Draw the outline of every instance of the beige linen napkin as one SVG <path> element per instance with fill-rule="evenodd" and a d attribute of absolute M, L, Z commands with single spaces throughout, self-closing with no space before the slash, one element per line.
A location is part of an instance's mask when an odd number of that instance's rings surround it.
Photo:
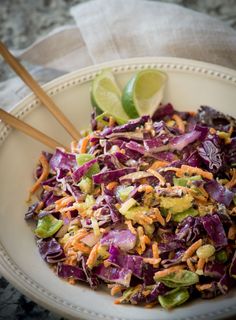
<path fill-rule="evenodd" d="M 110 60 L 142 56 L 167 56 L 189 58 L 219 64 L 227 67 L 236 68 L 236 31 L 217 19 L 208 16 L 176 5 L 151 1 L 137 0 L 94 0 L 72 7 L 71 12 L 77 26 L 67 26 L 56 30 L 46 37 L 38 41 L 22 52 L 16 52 L 20 58 L 30 64 L 29 69 L 40 83 L 44 83 L 58 76 L 70 71 L 93 64 Z M 0 104 L 8 110 L 28 92 L 19 79 L 12 79 L 0 84 Z"/>
<path fill-rule="evenodd" d="M 136 0 L 98 0 L 72 8 L 71 12 L 83 37 L 91 58 L 94 63 L 104 62 L 108 60 L 131 57 L 142 56 L 170 56 L 194 59 L 218 64 L 233 68 L 236 68 L 236 32 L 217 19 L 184 8 L 177 5 L 150 1 Z"/>

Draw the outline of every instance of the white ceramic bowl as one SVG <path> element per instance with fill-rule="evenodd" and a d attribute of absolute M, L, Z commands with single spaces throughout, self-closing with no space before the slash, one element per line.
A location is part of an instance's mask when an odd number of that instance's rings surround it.
<path fill-rule="evenodd" d="M 211 300 L 198 300 L 171 311 L 165 311 L 159 307 L 148 309 L 127 305 L 114 305 L 112 297 L 103 290 L 94 291 L 83 285 L 73 286 L 56 277 L 39 255 L 31 228 L 23 219 L 27 208 L 25 201 L 27 197 L 27 192 L 32 182 L 32 173 L 41 150 L 47 149 L 41 144 L 1 123 L 0 128 L 0 179 L 1 183 L 0 204 L 0 272 L 15 286 L 22 292 L 43 306 L 71 319 L 91 319 L 158 320 L 218 319 L 223 317 L 236 315 L 235 290 L 227 295 Z M 122 87 L 135 71 L 147 68 L 156 68 L 166 71 L 168 75 L 168 83 L 163 102 L 171 102 L 178 110 L 195 110 L 201 105 L 209 105 L 232 115 L 236 117 L 236 72 L 219 66 L 189 60 L 170 58 L 138 58 L 107 63 L 83 69 L 57 79 L 45 86 L 46 90 L 66 114 L 78 128 L 86 128 L 89 122 L 91 108 L 89 90 L 90 82 L 101 69 L 111 67 Z M 47 134 L 64 143 L 70 143 L 70 137 L 34 96 L 30 95 L 22 101 L 13 109 L 12 113 Z"/>

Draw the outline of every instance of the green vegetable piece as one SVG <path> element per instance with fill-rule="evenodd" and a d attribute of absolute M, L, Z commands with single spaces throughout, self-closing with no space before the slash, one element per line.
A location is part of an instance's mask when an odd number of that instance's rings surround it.
<path fill-rule="evenodd" d="M 227 262 L 228 258 L 227 252 L 225 250 L 221 250 L 215 253 L 215 255 L 216 259 L 220 262 L 223 263 Z"/>
<path fill-rule="evenodd" d="M 63 224 L 63 221 L 57 219 L 51 215 L 48 215 L 38 220 L 37 227 L 35 230 L 35 233 L 38 237 L 43 238 L 47 238 L 52 236 L 60 229 Z"/>
<path fill-rule="evenodd" d="M 196 176 L 187 177 L 183 177 L 179 178 L 174 177 L 173 180 L 175 186 L 182 186 L 186 187 L 189 183 L 189 182 L 191 183 L 193 181 L 202 180 L 202 177 L 200 175 L 196 175 Z"/>
<path fill-rule="evenodd" d="M 188 209 L 180 213 L 178 213 L 172 216 L 172 217 L 175 222 L 180 222 L 185 219 L 185 218 L 189 216 L 193 216 L 193 217 L 198 215 L 198 210 L 191 208 Z"/>
<path fill-rule="evenodd" d="M 107 121 L 102 118 L 107 117 L 109 120 L 109 115 L 110 117 L 109 113 L 105 112 L 104 112 L 100 114 L 95 118 L 96 120 L 96 121 L 100 122 L 105 125 L 107 125 L 109 121 L 110 120 Z"/>
<path fill-rule="evenodd" d="M 133 186 L 129 186 L 127 187 L 123 187 L 119 188 L 117 192 L 118 194 L 118 196 L 122 202 L 125 202 L 127 200 L 130 193 L 134 188 Z"/>
<path fill-rule="evenodd" d="M 160 208 L 161 215 L 164 217 L 167 217 L 168 213 L 168 210 L 164 208 Z"/>
<path fill-rule="evenodd" d="M 174 214 L 179 213 L 184 211 L 188 209 L 193 206 L 192 205 L 193 197 L 189 194 L 187 194 L 181 197 L 163 197 L 163 196 L 159 198 L 160 200 L 160 207 L 162 208 L 169 209 L 173 215 Z"/>
<path fill-rule="evenodd" d="M 85 204 L 88 208 L 93 206 L 95 204 L 95 200 L 93 196 L 94 195 L 87 195 L 85 200 Z"/>
<path fill-rule="evenodd" d="M 79 154 L 76 159 L 79 166 L 80 166 L 90 161 L 90 160 L 94 159 L 94 156 L 89 154 Z M 100 172 L 100 169 L 98 163 L 94 163 L 92 166 L 85 175 L 85 176 L 90 178 L 93 177 L 91 176 Z"/>
<path fill-rule="evenodd" d="M 145 234 L 150 237 L 151 237 L 155 230 L 155 228 L 154 224 L 149 224 L 151 225 L 146 224 L 144 225 L 143 225 L 145 232 Z"/>
<path fill-rule="evenodd" d="M 167 286 L 173 288 L 180 287 L 184 287 L 192 285 L 199 282 L 199 278 L 197 274 L 193 272 L 186 270 L 179 270 L 178 272 L 174 272 L 162 277 L 155 276 L 154 278 L 155 280 L 163 283 Z"/>
<path fill-rule="evenodd" d="M 146 216 L 147 212 L 151 211 L 150 210 L 149 207 L 143 206 L 138 206 L 136 207 L 131 208 L 125 212 L 127 213 L 123 214 L 125 215 L 126 219 L 131 220 L 135 223 L 139 223 L 139 222 L 141 218 Z"/>
<path fill-rule="evenodd" d="M 79 188 L 80 186 L 81 191 L 87 194 L 91 193 L 93 189 L 93 183 L 91 179 L 87 177 L 83 178 L 82 178 L 80 182 L 78 184 Z"/>
<path fill-rule="evenodd" d="M 158 300 L 162 307 L 166 309 L 170 309 L 178 306 L 184 303 L 189 299 L 190 295 L 187 289 L 183 288 L 177 288 L 173 290 L 172 290 L 164 295 L 160 295 L 158 296 Z"/>

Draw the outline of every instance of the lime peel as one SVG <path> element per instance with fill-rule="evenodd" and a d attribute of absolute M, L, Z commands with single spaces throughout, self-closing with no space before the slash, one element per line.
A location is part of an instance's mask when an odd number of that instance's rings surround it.
<path fill-rule="evenodd" d="M 148 70 L 143 70 L 135 74 L 128 82 L 123 91 L 122 98 L 122 104 L 125 111 L 131 118 L 136 118 L 140 116 L 148 114 L 152 115 L 162 100 L 164 93 L 165 86 L 167 79 L 167 75 L 163 72 L 158 70 L 152 69 L 146 69 Z"/>
<path fill-rule="evenodd" d="M 114 119 L 119 123 L 117 124 L 122 124 L 126 123 L 129 119 L 122 106 L 121 99 L 121 91 L 116 82 L 115 78 L 110 70 L 103 70 L 94 80 L 92 84 L 91 97 L 92 104 L 101 112 L 106 112 L 115 118 Z"/>

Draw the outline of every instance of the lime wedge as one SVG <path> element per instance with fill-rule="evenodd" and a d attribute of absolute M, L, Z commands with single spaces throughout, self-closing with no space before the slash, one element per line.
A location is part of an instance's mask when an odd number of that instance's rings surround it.
<path fill-rule="evenodd" d="M 122 101 L 123 107 L 126 113 L 132 118 L 136 118 L 142 115 L 147 114 L 152 115 L 160 103 L 163 97 L 167 76 L 165 73 L 158 70 L 151 69 L 147 69 L 139 72 L 134 75 L 128 82 L 123 91 L 122 97 Z"/>
<path fill-rule="evenodd" d="M 121 99 L 121 92 L 112 73 L 108 70 L 105 70 L 95 78 L 92 84 L 91 97 L 92 104 L 101 112 L 106 112 L 115 118 L 118 124 L 122 124 L 126 122 L 129 118 L 125 112 L 122 106 Z"/>

